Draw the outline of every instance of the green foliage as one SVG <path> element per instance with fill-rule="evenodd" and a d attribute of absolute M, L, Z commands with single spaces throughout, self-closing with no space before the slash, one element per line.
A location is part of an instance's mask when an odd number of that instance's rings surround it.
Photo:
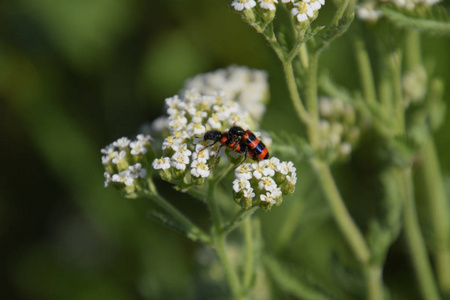
<path fill-rule="evenodd" d="M 382 10 L 385 16 L 393 23 L 397 26 L 401 28 L 417 30 L 425 34 L 443 36 L 447 37 L 450 36 L 450 22 L 447 14 L 443 8 L 439 9 L 436 14 L 432 11 L 424 17 L 410 16 L 391 8 L 383 7 Z"/>
<path fill-rule="evenodd" d="M 301 299 L 322 300 L 336 299 L 327 293 L 325 288 L 320 289 L 320 280 L 315 280 L 310 276 L 303 277 L 303 279 L 298 278 L 298 270 L 293 274 L 292 270 L 278 262 L 273 258 L 267 255 L 265 255 L 263 260 L 271 278 L 279 288 Z"/>

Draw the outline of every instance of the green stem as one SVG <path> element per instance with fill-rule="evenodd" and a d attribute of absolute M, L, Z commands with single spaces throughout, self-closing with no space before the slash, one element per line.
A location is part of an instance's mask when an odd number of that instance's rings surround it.
<path fill-rule="evenodd" d="M 393 96 L 392 98 L 393 90 L 391 76 L 389 69 L 389 63 L 387 58 L 383 57 L 382 60 L 381 77 L 380 75 L 379 91 L 380 101 L 382 106 L 381 108 L 383 113 L 387 118 L 391 118 L 393 113 Z"/>
<path fill-rule="evenodd" d="M 415 204 L 414 195 L 413 178 L 412 180 L 411 168 L 408 168 L 401 171 L 401 174 L 405 192 L 404 201 L 404 228 L 412 259 L 416 274 L 423 297 L 427 300 L 438 300 L 440 298 L 429 260 L 425 244 L 421 233 Z"/>
<path fill-rule="evenodd" d="M 439 285 L 444 294 L 450 294 L 450 271 L 449 226 L 449 219 L 448 208 L 439 162 L 433 139 L 430 135 L 423 145 L 422 154 L 423 163 L 422 164 L 422 170 L 424 177 L 424 182 L 426 189 L 426 193 L 428 196 L 427 202 L 431 217 L 430 219 L 433 227 L 435 245 L 434 250 L 434 256 L 436 272 Z"/>
<path fill-rule="evenodd" d="M 308 69 L 309 67 L 309 57 L 307 47 L 305 43 L 304 42 L 300 48 L 300 50 L 299 55 L 300 59 L 303 69 Z"/>
<path fill-rule="evenodd" d="M 279 234 L 277 239 L 277 243 L 275 245 L 275 251 L 280 252 L 288 243 L 291 239 L 300 220 L 299 216 L 304 208 L 304 204 L 303 199 L 296 199 L 296 203 L 291 205 L 295 206 L 288 211 L 287 215 L 284 219 L 282 226 L 280 227 Z"/>
<path fill-rule="evenodd" d="M 230 262 L 226 252 L 226 236 L 222 229 L 222 219 L 220 210 L 215 193 L 218 182 L 228 173 L 224 170 L 221 174 L 209 182 L 207 197 L 207 202 L 210 208 L 213 222 L 213 231 L 212 229 L 213 241 L 214 247 L 224 269 L 229 286 L 235 300 L 236 299 L 242 299 L 241 294 L 241 289 L 239 280 L 236 272 L 233 268 Z"/>
<path fill-rule="evenodd" d="M 390 54 L 389 60 L 391 69 L 392 81 L 394 96 L 394 113 L 397 124 L 397 132 L 405 132 L 404 107 L 403 95 L 401 78 L 402 76 L 401 64 L 402 60 L 402 54 L 399 50 Z"/>
<path fill-rule="evenodd" d="M 156 188 L 152 180 L 150 178 L 148 181 L 149 190 L 144 190 L 144 195 L 150 198 L 158 205 L 162 208 L 172 217 L 183 226 L 191 237 L 198 239 L 201 242 L 207 244 L 211 243 L 210 237 L 194 224 L 183 214 L 173 206 L 157 192 Z"/>
<path fill-rule="evenodd" d="M 254 272 L 253 246 L 253 242 L 252 227 L 251 218 L 246 218 L 244 221 L 245 249 L 246 247 L 245 261 L 244 276 L 243 280 L 244 290 L 248 291 L 251 286 L 252 281 Z"/>
<path fill-rule="evenodd" d="M 308 137 L 311 145 L 314 149 L 318 149 L 320 136 L 318 132 L 319 122 L 318 102 L 317 95 L 317 84 L 318 60 L 319 54 L 316 52 L 310 55 L 309 60 L 309 65 L 307 79 L 306 97 L 306 101 L 308 113 L 310 117 L 310 121 L 308 124 Z"/>
<path fill-rule="evenodd" d="M 368 297 L 366 298 L 373 300 L 380 300 L 384 299 L 384 294 L 382 280 L 382 268 L 379 266 L 370 266 L 366 271 L 367 285 L 368 293 Z"/>
<path fill-rule="evenodd" d="M 421 64 L 421 47 L 420 36 L 418 32 L 414 30 L 409 30 L 406 34 L 405 56 L 406 66 L 407 70 L 411 70 L 415 68 L 417 66 Z"/>
<path fill-rule="evenodd" d="M 291 100 L 299 118 L 306 124 L 308 123 L 309 119 L 308 113 L 306 111 L 301 100 L 301 98 L 296 85 L 295 76 L 292 64 L 292 60 L 290 60 L 289 56 L 284 53 L 279 44 L 273 31 L 273 26 L 269 30 L 263 33 L 264 36 L 271 46 L 282 63 L 287 85 Z M 301 49 L 304 47 L 300 47 L 300 51 Z"/>
<path fill-rule="evenodd" d="M 331 24 L 335 26 L 337 26 L 345 11 L 349 3 L 349 0 L 343 0 L 341 4 L 338 8 L 338 9 L 335 14 L 333 20 Z"/>
<path fill-rule="evenodd" d="M 249 209 L 241 209 L 235 216 L 231 221 L 222 228 L 222 232 L 226 235 L 227 235 L 234 229 L 244 220 L 250 217 L 258 208 L 257 206 Z"/>
<path fill-rule="evenodd" d="M 355 39 L 355 49 L 358 66 L 361 80 L 361 85 L 362 83 L 364 97 L 366 101 L 370 106 L 374 106 L 377 104 L 375 86 L 372 69 L 371 66 L 369 56 L 365 48 L 364 44 L 362 40 L 358 38 L 359 39 Z"/>
<path fill-rule="evenodd" d="M 366 283 L 367 287 L 367 299 L 372 300 L 379 300 L 383 299 L 383 286 L 381 273 L 381 269 L 371 265 L 371 254 L 366 242 L 361 232 L 350 215 L 340 195 L 328 165 L 318 160 L 313 160 L 312 164 L 322 186 L 322 188 L 328 201 L 337 224 L 348 243 L 357 260 L 359 261 L 365 270 Z"/>
<path fill-rule="evenodd" d="M 320 181 L 326 197 L 329 202 L 332 211 L 338 225 L 345 238 L 349 244 L 351 249 L 360 263 L 364 265 L 368 265 L 370 258 L 370 252 L 361 232 L 360 231 L 350 215 L 340 195 L 329 168 L 329 166 L 322 162 L 317 160 L 313 160 L 312 163 L 314 169 Z"/>
<path fill-rule="evenodd" d="M 290 96 L 291 101 L 297 114 L 299 118 L 303 123 L 308 124 L 310 120 L 310 117 L 302 103 L 300 95 L 295 81 L 295 77 L 292 64 L 291 62 L 283 62 L 283 67 L 287 85 Z"/>

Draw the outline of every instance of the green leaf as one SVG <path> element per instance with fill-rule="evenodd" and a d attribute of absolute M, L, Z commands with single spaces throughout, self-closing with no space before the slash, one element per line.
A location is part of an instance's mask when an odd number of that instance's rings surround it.
<path fill-rule="evenodd" d="M 385 7 L 381 7 L 385 17 L 397 26 L 403 28 L 418 30 L 419 31 L 426 34 L 445 36 L 450 36 L 450 22 L 444 21 L 436 20 L 437 18 L 444 19 L 441 15 L 440 17 L 433 15 L 433 19 L 426 19 L 414 16 L 409 16 L 391 8 Z"/>
<path fill-rule="evenodd" d="M 325 48 L 336 38 L 340 36 L 347 31 L 354 18 L 354 14 L 352 13 L 353 14 L 349 14 L 342 17 L 337 24 L 330 27 L 326 30 L 322 32 L 323 33 L 319 36 L 319 40 L 316 48 L 318 52 L 322 51 Z"/>
<path fill-rule="evenodd" d="M 284 156 L 284 157 L 288 157 L 296 161 L 302 159 L 304 154 L 308 155 L 312 155 L 313 151 L 306 140 L 299 136 L 291 133 L 283 132 L 278 133 L 270 132 L 271 137 L 273 138 L 272 151 L 274 153 L 280 154 Z"/>
<path fill-rule="evenodd" d="M 286 291 L 297 297 L 301 299 L 316 300 L 324 300 L 335 299 L 330 295 L 326 294 L 325 290 L 321 290 L 318 286 L 314 286 L 317 282 L 312 282 L 311 277 L 307 279 L 302 280 L 298 278 L 294 277 L 290 269 L 289 271 L 287 266 L 283 266 L 273 258 L 267 255 L 263 259 L 264 264 L 269 274 L 278 287 L 284 291 Z"/>
<path fill-rule="evenodd" d="M 152 210 L 148 212 L 148 216 L 152 219 L 171 229 L 176 231 L 184 235 L 194 241 L 197 241 L 202 240 L 198 235 L 197 233 L 190 231 L 186 228 L 184 227 L 178 222 L 169 215 L 155 210 Z"/>

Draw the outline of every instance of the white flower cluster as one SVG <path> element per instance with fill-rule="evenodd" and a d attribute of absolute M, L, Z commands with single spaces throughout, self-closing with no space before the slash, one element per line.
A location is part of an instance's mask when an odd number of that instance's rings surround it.
<path fill-rule="evenodd" d="M 197 178 L 207 178 L 210 174 L 210 167 L 214 159 L 212 159 L 217 153 L 216 148 L 209 147 L 205 149 L 205 145 L 198 142 L 202 140 L 204 133 L 210 130 L 224 131 L 234 125 L 244 128 L 248 128 L 255 122 L 247 112 L 236 102 L 229 100 L 221 93 L 213 96 L 202 95 L 195 90 L 186 90 L 183 97 L 176 96 L 166 99 L 167 112 L 168 116 L 169 135 L 165 137 L 162 143 L 162 157 L 154 160 L 152 164 L 154 169 L 159 170 L 160 174 L 162 178 L 169 181 L 180 180 L 186 176 Z"/>
<path fill-rule="evenodd" d="M 440 0 L 377 0 L 379 1 L 371 0 L 362 2 L 357 8 L 356 13 L 359 19 L 371 22 L 375 22 L 383 16 L 383 12 L 378 7 L 384 3 L 392 3 L 399 8 L 408 10 L 412 10 L 419 6 L 423 6 L 428 7 L 436 4 L 442 1 Z"/>
<path fill-rule="evenodd" d="M 235 174 L 236 178 L 233 182 L 234 197 L 236 202 L 246 209 L 258 204 L 262 210 L 269 210 L 275 205 L 277 206 L 281 204 L 283 194 L 289 195 L 294 192 L 297 179 L 296 170 L 292 162 L 282 162 L 277 158 L 273 157 L 268 160 L 263 160 L 256 163 L 246 163 L 241 165 L 235 169 Z"/>
<path fill-rule="evenodd" d="M 294 6 L 291 11 L 291 14 L 296 17 L 297 21 L 301 23 L 306 21 L 315 19 L 318 16 L 314 13 L 317 11 L 324 5 L 325 5 L 325 0 L 302 0 L 304 1 L 300 1 L 294 2 Z"/>
<path fill-rule="evenodd" d="M 310 20 L 314 20 L 317 16 L 316 12 L 325 4 L 325 0 L 281 0 L 281 2 L 285 4 L 290 4 L 294 6 L 291 10 L 292 15 L 301 23 Z M 231 5 L 236 11 L 240 11 L 253 9 L 256 5 L 256 0 L 233 0 Z M 278 0 L 258 0 L 260 9 L 271 11 L 276 11 L 276 4 L 278 4 Z"/>
<path fill-rule="evenodd" d="M 394 3 L 397 7 L 402 8 L 404 8 L 410 10 L 414 9 L 417 5 L 431 6 L 440 2 L 442 1 L 440 0 L 388 0 L 386 1 Z"/>
<path fill-rule="evenodd" d="M 356 124 L 356 114 L 352 105 L 336 98 L 321 97 L 319 101 L 320 123 L 319 125 L 321 138 L 320 150 L 321 150 L 325 156 L 331 150 L 338 159 L 345 159 L 351 154 L 353 146 L 356 144 L 360 136 L 360 130 Z"/>
<path fill-rule="evenodd" d="M 260 121 L 266 110 L 266 103 L 268 99 L 268 89 L 267 72 L 260 70 L 252 70 L 247 67 L 241 66 L 231 66 L 225 69 L 220 69 L 213 72 L 198 75 L 188 80 L 185 85 L 184 90 L 196 89 L 200 94 L 214 96 L 220 91 L 224 100 L 237 101 L 243 109 L 249 112 L 251 116 L 256 121 Z"/>
<path fill-rule="evenodd" d="M 377 3 L 374 1 L 367 1 L 357 6 L 356 13 L 357 17 L 362 20 L 372 22 L 374 22 L 381 18 L 383 14 L 381 10 L 377 8 Z"/>
<path fill-rule="evenodd" d="M 427 74 L 425 69 L 421 66 L 417 66 L 403 75 L 402 80 L 402 85 L 404 96 L 404 104 L 406 108 L 410 103 L 419 103 L 423 101 L 426 95 L 427 91 Z"/>
<path fill-rule="evenodd" d="M 148 135 L 138 134 L 135 141 L 132 141 L 125 137 L 119 139 L 101 150 L 102 155 L 102 164 L 104 165 L 106 172 L 104 173 L 105 179 L 105 187 L 113 185 L 119 188 L 124 188 L 126 193 L 131 194 L 140 187 L 139 179 L 144 178 L 147 174 L 145 167 L 148 163 L 148 157 L 151 137 Z"/>

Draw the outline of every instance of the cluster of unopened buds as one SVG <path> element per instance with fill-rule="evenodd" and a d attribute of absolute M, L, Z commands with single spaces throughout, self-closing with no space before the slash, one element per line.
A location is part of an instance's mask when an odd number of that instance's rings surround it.
<path fill-rule="evenodd" d="M 350 156 L 352 149 L 359 139 L 360 135 L 360 130 L 358 124 L 356 123 L 357 117 L 355 110 L 351 104 L 344 102 L 338 98 L 331 98 L 323 96 L 319 100 L 319 111 L 321 120 L 319 125 L 320 133 L 320 149 L 323 156 L 327 156 L 331 155 L 332 159 L 344 160 Z"/>
<path fill-rule="evenodd" d="M 317 17 L 317 13 L 320 8 L 325 4 L 325 0 L 279 0 L 284 4 L 291 6 L 291 11 L 292 15 L 296 18 L 298 22 L 305 22 L 309 20 L 312 21 Z M 250 10 L 257 6 L 257 1 L 261 10 L 275 11 L 279 3 L 278 0 L 234 0 L 230 5 L 237 11 Z"/>
<path fill-rule="evenodd" d="M 114 174 L 123 175 L 122 185 L 135 187 L 140 178 L 144 177 L 146 173 L 141 173 L 135 178 L 136 171 L 131 170 L 130 159 L 139 164 L 139 171 L 152 164 L 147 173 L 157 173 L 163 180 L 173 183 L 183 190 L 197 186 L 201 187 L 207 178 L 212 178 L 230 164 L 238 166 L 234 182 L 235 198 L 245 209 L 257 204 L 265 210 L 281 203 L 283 194 L 293 194 L 296 178 L 296 172 L 292 162 L 281 162 L 276 158 L 267 159 L 271 141 L 268 135 L 257 132 L 251 132 L 247 129 L 256 127 L 264 112 L 268 92 L 267 77 L 265 72 L 234 66 L 229 68 L 210 73 L 199 75 L 189 80 L 180 94 L 165 100 L 167 114 L 155 120 L 148 128 L 153 138 L 151 150 L 157 153 L 149 162 L 146 156 L 146 162 L 142 162 L 133 158 L 131 146 L 134 142 L 126 141 L 121 147 L 117 141 L 101 151 L 113 157 L 122 155 L 127 158 L 127 164 L 120 168 L 113 164 L 115 173 L 107 170 L 107 185 L 120 179 Z M 220 138 L 227 136 L 230 128 L 240 129 L 242 136 L 231 137 L 228 143 Z M 247 178 L 249 186 L 238 190 L 235 186 L 243 177 Z M 148 135 L 145 141 L 145 146 L 150 146 Z M 257 108 L 250 113 L 247 108 Z M 252 158 L 256 163 L 248 163 Z M 138 141 L 145 136 L 139 135 Z M 248 175 L 244 170 L 252 171 Z M 248 88 L 253 92 L 247 93 Z M 260 142 L 259 137 L 266 143 Z"/>

